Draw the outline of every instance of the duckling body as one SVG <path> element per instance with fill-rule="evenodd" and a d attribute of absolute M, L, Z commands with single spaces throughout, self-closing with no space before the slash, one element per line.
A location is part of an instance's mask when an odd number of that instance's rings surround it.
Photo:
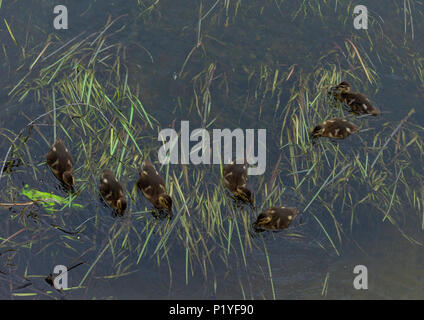
<path fill-rule="evenodd" d="M 60 181 L 66 186 L 70 188 L 74 185 L 73 169 L 73 161 L 72 156 L 69 151 L 65 146 L 63 141 L 58 138 L 52 146 L 46 157 L 47 164 L 56 178 Z"/>
<path fill-rule="evenodd" d="M 351 92 L 351 87 L 349 83 L 343 81 L 335 87 L 331 89 L 331 94 L 335 96 L 336 99 L 344 104 L 348 107 L 350 112 L 360 115 L 364 114 L 377 115 L 381 112 L 375 107 L 373 105 L 368 98 L 364 95 L 360 93 L 356 92 Z"/>
<path fill-rule="evenodd" d="M 360 129 L 355 125 L 342 118 L 333 118 L 322 123 L 316 126 L 313 130 L 311 134 L 311 138 L 325 137 L 339 139 L 344 139 L 350 135 L 357 132 Z"/>
<path fill-rule="evenodd" d="M 245 202 L 251 203 L 253 205 L 254 201 L 252 193 L 246 186 L 247 181 L 248 177 L 247 170 L 247 165 L 246 161 L 242 164 L 237 164 L 235 160 L 233 162 L 224 166 L 223 171 L 224 186 L 238 198 Z"/>
<path fill-rule="evenodd" d="M 159 174 L 152 163 L 150 161 L 146 160 L 143 165 L 141 170 L 137 184 L 140 189 L 145 197 L 153 204 L 155 208 L 160 209 L 165 209 L 171 212 L 172 206 L 172 201 L 171 197 L 167 194 L 165 181 Z"/>
<path fill-rule="evenodd" d="M 269 208 L 263 212 L 258 216 L 256 221 L 253 226 L 256 231 L 275 230 L 280 230 L 288 228 L 291 223 L 295 217 L 299 214 L 299 210 L 294 207 L 285 207 L 273 207 Z"/>
<path fill-rule="evenodd" d="M 110 207 L 114 209 L 119 215 L 123 215 L 125 211 L 127 206 L 127 202 L 124 196 L 124 191 L 122 186 L 116 178 L 114 174 L 111 170 L 107 169 L 103 171 L 100 181 L 101 185 L 100 186 L 100 192 L 104 199 L 106 200 Z"/>

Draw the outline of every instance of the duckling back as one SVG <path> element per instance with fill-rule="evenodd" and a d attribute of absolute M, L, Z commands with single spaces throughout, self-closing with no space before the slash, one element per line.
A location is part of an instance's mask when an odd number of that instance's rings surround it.
<path fill-rule="evenodd" d="M 342 118 L 333 118 L 322 123 L 316 126 L 313 130 L 311 134 L 312 138 L 325 137 L 339 139 L 344 139 L 350 135 L 357 132 L 360 129 L 355 125 Z"/>
<path fill-rule="evenodd" d="M 366 96 L 360 93 L 354 92 L 347 92 L 341 94 L 341 102 L 342 102 L 349 107 L 351 112 L 360 115 L 364 114 L 379 115 L 381 112 L 375 107 Z"/>
<path fill-rule="evenodd" d="M 233 163 L 225 165 L 223 169 L 223 173 L 224 183 L 227 188 L 233 193 L 236 193 L 238 187 L 243 187 L 246 185 L 248 177 L 247 172 L 247 168 L 245 164 L 238 164 L 234 162 Z"/>
<path fill-rule="evenodd" d="M 139 174 L 139 178 L 137 184 L 140 189 L 145 197 L 158 209 L 164 209 L 171 210 L 172 205 L 172 201 L 171 197 L 167 194 L 165 181 L 159 174 L 151 162 L 146 160 L 143 165 L 141 170 Z"/>
<path fill-rule="evenodd" d="M 158 195 L 165 192 L 165 181 L 159 174 L 151 162 L 145 161 L 139 174 L 138 186 L 144 194 L 145 192 L 151 195 Z"/>
<path fill-rule="evenodd" d="M 298 209 L 294 207 L 285 207 L 272 207 L 266 210 L 260 214 L 257 218 L 256 222 L 254 223 L 254 227 L 257 231 L 266 230 L 280 230 L 288 228 L 291 223 L 294 219 L 299 213 Z"/>
<path fill-rule="evenodd" d="M 73 161 L 72 156 L 62 140 L 57 139 L 46 156 L 46 160 L 47 164 L 57 179 L 64 183 L 66 185 L 70 187 L 74 184 L 73 171 Z"/>
<path fill-rule="evenodd" d="M 100 192 L 104 198 L 112 208 L 116 210 L 118 214 L 122 215 L 126 209 L 127 204 L 124 195 L 124 191 L 122 186 L 116 178 L 113 172 L 109 169 L 105 169 L 102 174 L 100 181 Z"/>

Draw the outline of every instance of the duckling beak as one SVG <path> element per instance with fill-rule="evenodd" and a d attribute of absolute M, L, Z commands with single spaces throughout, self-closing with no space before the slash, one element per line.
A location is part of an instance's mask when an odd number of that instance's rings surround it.
<path fill-rule="evenodd" d="M 253 230 L 257 233 L 259 233 L 264 231 L 266 230 L 261 229 L 257 224 L 255 221 L 252 225 Z"/>
<path fill-rule="evenodd" d="M 331 87 L 328 92 L 328 94 L 330 94 L 334 95 L 335 94 L 337 90 L 337 86 L 333 86 L 335 87 Z"/>

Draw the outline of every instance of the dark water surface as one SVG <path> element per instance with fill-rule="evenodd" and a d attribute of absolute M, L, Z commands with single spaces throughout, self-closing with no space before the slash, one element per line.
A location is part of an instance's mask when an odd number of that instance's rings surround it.
<path fill-rule="evenodd" d="M 231 0 L 211 1 L 140 0 L 120 1 L 61 1 L 69 10 L 69 30 L 54 30 L 53 25 L 55 1 L 47 0 L 2 1 L 0 12 L 0 155 L 2 162 L 14 137 L 31 120 L 52 109 L 45 98 L 38 99 L 34 90 L 25 96 L 9 94 L 25 75 L 48 41 L 52 42 L 27 78 L 35 81 L 40 69 L 53 63 L 57 57 L 43 58 L 80 34 L 78 41 L 92 33 L 101 31 L 108 22 L 120 17 L 106 32 L 108 45 L 121 45 L 120 57 L 128 73 L 127 83 L 151 116 L 157 120 L 153 130 L 140 131 L 140 146 L 155 162 L 160 145 L 156 139 L 159 129 L 174 126 L 178 131 L 182 120 L 190 120 L 190 128 L 267 129 L 267 169 L 263 177 L 249 177 L 259 208 L 283 204 L 305 208 L 332 170 L 327 168 L 318 182 L 305 182 L 300 192 L 295 190 L 286 131 L 281 132 L 288 104 L 306 93 L 310 102 L 332 82 L 320 80 L 326 70 L 336 69 L 337 80 L 345 77 L 368 96 L 384 113 L 377 118 L 363 120 L 370 131 L 337 143 L 346 155 L 371 145 L 375 136 L 387 138 L 412 108 L 416 111 L 408 120 L 408 132 L 419 141 L 423 140 L 424 64 L 424 3 L 420 1 L 362 1 L 368 8 L 370 19 L 368 31 L 353 29 L 355 1 L 244 1 Z M 78 122 L 65 121 L 73 142 L 58 125 L 57 136 L 66 139 L 74 156 L 77 185 L 85 185 L 75 202 L 85 205 L 83 209 L 66 208 L 53 218 L 43 208 L 32 208 L 41 219 L 74 230 L 83 224 L 83 231 L 76 237 L 27 217 L 31 210 L 0 208 L 0 299 L 49 299 L 63 296 L 43 281 L 55 265 L 85 263 L 69 272 L 69 290 L 63 294 L 70 299 L 357 299 L 424 299 L 423 208 L 410 201 L 413 192 L 405 187 L 395 189 L 400 195 L 390 212 L 394 222 L 385 219 L 373 197 L 352 211 L 344 206 L 342 196 L 326 188 L 289 229 L 278 233 L 245 234 L 243 224 L 250 225 L 259 212 L 222 205 L 223 228 L 232 232 L 232 239 L 198 241 L 201 252 L 188 259 L 184 228 L 180 222 L 185 210 L 180 201 L 175 210 L 178 225 L 170 235 L 170 245 L 158 255 L 154 252 L 164 233 L 154 230 L 138 264 L 139 253 L 149 232 L 141 232 L 156 222 L 149 212 L 150 204 L 138 193 L 124 218 L 117 218 L 98 200 L 97 177 L 108 161 L 101 157 L 101 151 L 109 148 L 108 131 L 98 131 L 98 157 L 88 168 L 80 144 L 88 135 Z M 25 164 L 5 172 L 0 183 L 0 203 L 29 201 L 18 192 L 26 184 L 35 189 L 67 197 L 43 161 L 53 139 L 53 119 L 49 116 L 31 131 L 28 141 L 18 141 L 20 147 L 8 159 L 23 157 Z M 188 186 L 184 183 L 183 194 L 213 195 L 220 184 L 219 166 L 188 166 Z M 395 168 L 403 167 L 402 185 L 419 186 L 424 173 L 422 151 L 412 143 L 411 162 L 397 157 Z M 129 157 L 121 179 L 130 197 L 141 159 Z M 368 290 L 354 290 L 355 265 L 365 265 L 368 269 Z M 277 181 L 286 187 L 273 204 L 267 186 L 277 165 Z M 356 203 L 370 191 L 360 184 L 348 181 L 346 188 L 352 191 Z M 354 51 L 346 40 L 351 38 L 373 78 L 371 84 L 357 57 L 344 57 Z M 114 243 L 113 235 L 120 227 L 137 230 L 141 233 L 131 232 Z M 102 72 L 102 63 L 96 62 L 96 78 L 106 82 L 108 75 Z M 201 190 L 191 189 L 199 171 L 204 173 Z M 210 92 L 211 110 L 204 116 L 206 86 Z M 391 149 L 383 154 L 387 165 L 399 150 Z M 247 218 L 238 220 L 240 238 L 231 218 L 236 213 Z M 182 165 L 171 165 L 171 171 L 181 180 Z M 189 208 L 192 219 L 200 216 L 200 210 L 192 203 Z M 410 140 L 400 134 L 397 143 L 404 147 Z M 212 8 L 199 28 L 199 10 L 204 15 Z M 41 94 L 51 98 L 52 91 L 42 89 Z M 122 113 L 129 115 L 128 105 L 121 105 Z M 197 221 L 198 231 L 192 231 L 197 235 L 205 231 Z M 12 39 L 4 21 L 10 26 L 17 45 Z M 389 177 L 392 184 L 398 173 L 397 169 Z M 272 88 L 276 70 L 278 80 L 276 88 Z M 160 229 L 167 221 L 157 221 Z M 310 116 L 310 125 L 318 118 Z M 29 280 L 32 285 L 20 289 Z M 175 186 L 173 196 L 180 194 Z M 227 252 L 228 241 L 233 248 Z M 320 110 L 332 107 L 321 105 Z M 310 168 L 299 166 L 298 171 Z M 329 211 L 337 217 L 336 223 Z M 334 241 L 335 250 L 328 237 Z"/>

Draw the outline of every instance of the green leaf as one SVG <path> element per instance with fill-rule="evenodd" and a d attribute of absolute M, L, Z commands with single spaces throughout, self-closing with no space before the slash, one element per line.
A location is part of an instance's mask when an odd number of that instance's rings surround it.
<path fill-rule="evenodd" d="M 39 201 L 41 204 L 48 212 L 52 213 L 55 211 L 59 211 L 54 209 L 55 205 L 63 205 L 61 206 L 69 205 L 74 208 L 83 208 L 83 206 L 79 204 L 75 203 L 70 203 L 70 199 L 61 197 L 52 193 L 39 191 L 34 189 L 30 189 L 28 185 L 25 185 L 21 192 L 21 194 L 27 197 L 33 201 Z"/>

